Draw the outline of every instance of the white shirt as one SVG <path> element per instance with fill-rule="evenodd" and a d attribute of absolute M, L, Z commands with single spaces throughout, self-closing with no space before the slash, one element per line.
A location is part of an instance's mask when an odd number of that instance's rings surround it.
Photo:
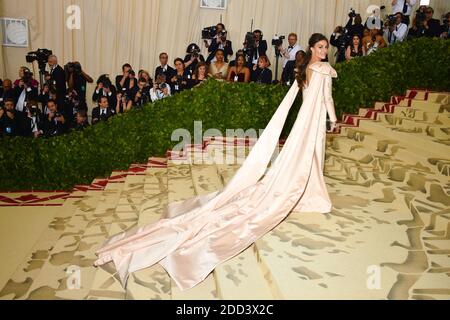
<path fill-rule="evenodd" d="M 156 90 L 153 88 L 151 88 L 150 91 L 150 97 L 152 101 L 153 102 L 157 100 L 163 99 L 164 97 L 164 93 L 160 90 Z M 168 95 L 169 96 L 171 96 L 171 88 L 167 83 Z"/>
<path fill-rule="evenodd" d="M 398 12 L 402 13 L 405 15 L 410 16 L 411 14 L 412 9 L 415 5 L 417 1 L 418 0 L 410 0 L 410 4 L 407 4 L 407 11 L 405 14 L 403 11 L 404 4 L 406 0 L 397 0 L 397 3 L 393 6 L 392 7 L 393 11 L 391 12 L 394 14 Z"/>
<path fill-rule="evenodd" d="M 284 56 L 283 66 L 283 70 L 284 69 L 288 61 L 294 61 L 295 59 L 295 57 L 298 51 L 302 50 L 301 46 L 297 44 L 296 44 L 292 47 L 294 48 L 287 48 Z M 287 54 L 290 57 L 288 58 L 287 59 Z"/>
<path fill-rule="evenodd" d="M 408 32 L 408 28 L 406 24 L 402 23 L 400 23 L 400 24 L 396 26 L 394 32 L 393 30 L 391 40 L 389 43 L 389 35 L 390 31 L 387 27 L 385 33 L 386 41 L 391 45 L 397 42 L 401 42 L 405 40 L 406 37 Z"/>
<path fill-rule="evenodd" d="M 23 89 L 19 97 L 18 101 L 16 105 L 16 110 L 23 113 L 25 105 L 26 93 L 25 89 Z"/>

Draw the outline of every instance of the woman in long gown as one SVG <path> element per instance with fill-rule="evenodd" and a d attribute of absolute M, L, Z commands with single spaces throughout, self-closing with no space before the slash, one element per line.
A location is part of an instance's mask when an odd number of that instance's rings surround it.
<path fill-rule="evenodd" d="M 332 206 L 323 177 L 327 112 L 332 123 L 331 132 L 336 126 L 336 118 L 331 91 L 332 87 L 332 77 L 337 77 L 336 71 L 326 62 L 320 62 L 326 58 L 328 50 L 328 39 L 320 34 L 313 34 L 310 39 L 308 52 L 297 78 L 243 164 L 232 179 L 223 190 L 168 205 L 166 215 L 155 223 L 112 236 L 97 252 L 99 259 L 95 262 L 97 266 L 112 262 L 117 270 L 122 283 L 125 287 L 129 273 L 160 263 L 182 290 L 190 289 L 205 279 L 217 265 L 237 255 L 274 228 L 287 217 L 291 211 L 326 213 L 331 212 Z M 286 118 L 300 88 L 303 88 L 303 103 L 291 132 L 276 160 L 268 169 L 268 165 L 277 146 Z"/>

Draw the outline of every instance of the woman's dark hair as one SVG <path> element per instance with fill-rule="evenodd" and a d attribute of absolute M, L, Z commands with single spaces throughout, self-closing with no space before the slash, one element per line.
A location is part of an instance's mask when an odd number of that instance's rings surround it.
<path fill-rule="evenodd" d="M 174 66 L 176 63 L 177 62 L 181 62 L 183 65 L 184 68 L 185 64 L 184 60 L 180 58 L 176 58 L 174 61 Z"/>
<path fill-rule="evenodd" d="M 131 69 L 132 69 L 131 65 L 128 63 L 127 63 L 123 65 L 122 68 L 123 72 L 124 71 L 126 66 L 127 67 Z"/>
<path fill-rule="evenodd" d="M 351 41 L 351 45 L 350 46 L 351 50 L 354 50 L 353 40 L 356 36 L 358 38 L 359 42 L 358 48 L 358 52 L 362 52 L 362 42 L 360 36 L 358 34 L 354 34 Z"/>
<path fill-rule="evenodd" d="M 308 42 L 308 48 L 306 49 L 306 53 L 302 63 L 301 64 L 297 69 L 298 71 L 296 77 L 299 86 L 301 89 L 304 85 L 306 81 L 307 76 L 306 75 L 307 67 L 311 60 L 312 54 L 311 48 L 315 46 L 316 43 L 325 40 L 328 44 L 328 39 L 323 34 L 317 33 L 313 33 Z"/>
<path fill-rule="evenodd" d="M 205 78 L 207 78 L 207 73 L 208 75 L 207 68 L 207 64 L 204 62 L 199 62 L 196 67 L 194 74 L 195 75 L 195 79 L 197 79 L 198 81 L 199 75 L 199 70 L 201 67 L 205 67 L 206 71 L 205 69 Z"/>

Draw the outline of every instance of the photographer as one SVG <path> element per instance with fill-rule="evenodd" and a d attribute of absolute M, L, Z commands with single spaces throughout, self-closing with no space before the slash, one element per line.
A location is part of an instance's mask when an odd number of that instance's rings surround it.
<path fill-rule="evenodd" d="M 423 6 L 417 12 L 413 22 L 413 25 L 409 32 L 409 37 L 439 37 L 441 33 L 441 28 L 439 20 L 433 18 L 434 11 L 431 7 L 427 7 Z"/>
<path fill-rule="evenodd" d="M 345 54 L 347 45 L 347 38 L 346 34 L 347 30 L 346 30 L 341 26 L 337 26 L 331 36 L 330 40 L 330 44 L 335 47 L 337 49 L 335 54 L 336 58 L 336 63 L 342 62 L 346 60 L 345 58 Z"/>
<path fill-rule="evenodd" d="M 157 67 L 155 71 L 155 76 L 154 78 L 156 82 L 157 76 L 161 74 L 165 75 L 166 79 L 171 79 L 175 74 L 176 73 L 174 69 L 168 65 L 168 54 L 164 52 L 159 54 L 159 58 L 160 62 L 160 66 Z"/>
<path fill-rule="evenodd" d="M 99 77 L 97 81 L 97 85 L 92 97 L 92 100 L 97 103 L 98 103 L 99 99 L 103 96 L 107 97 L 109 101 L 109 105 L 115 106 L 117 102 L 116 95 L 117 90 L 116 89 L 109 78 L 109 75 L 105 74 Z"/>
<path fill-rule="evenodd" d="M 170 80 L 171 87 L 172 91 L 174 94 L 190 88 L 189 85 L 190 81 L 192 77 L 190 72 L 189 71 L 185 69 L 185 65 L 183 60 L 180 58 L 178 58 L 174 60 L 174 64 L 176 69 L 176 74 Z"/>
<path fill-rule="evenodd" d="M 109 105 L 108 98 L 102 95 L 99 99 L 98 106 L 93 109 L 92 112 L 92 125 L 94 125 L 100 122 L 101 121 L 105 121 L 109 119 L 111 117 L 115 115 L 115 110 L 110 107 Z"/>
<path fill-rule="evenodd" d="M 13 84 L 13 87 L 15 87 L 19 86 L 20 80 L 24 80 L 23 79 L 28 77 L 30 78 L 29 81 L 30 85 L 36 88 L 39 88 L 39 82 L 33 78 L 33 75 L 29 68 L 22 66 L 19 70 L 19 79 L 16 79 Z"/>
<path fill-rule="evenodd" d="M 206 62 L 209 64 L 213 61 L 216 55 L 216 51 L 219 49 L 223 50 L 224 54 L 224 61 L 228 63 L 228 56 L 233 55 L 232 42 L 227 39 L 227 32 L 225 28 L 224 24 L 220 23 L 216 27 L 216 34 L 211 40 L 211 45 L 205 39 L 205 45 L 208 49 L 209 55 Z"/>
<path fill-rule="evenodd" d="M 65 68 L 66 77 L 69 90 L 74 90 L 77 92 L 78 98 L 81 103 L 86 103 L 86 97 L 87 83 L 93 83 L 93 79 L 87 74 L 82 70 L 81 64 L 77 61 L 71 62 L 66 65 Z"/>
<path fill-rule="evenodd" d="M 406 24 L 402 23 L 403 19 L 403 14 L 399 12 L 394 15 L 390 17 L 387 23 L 387 26 L 385 26 L 385 36 L 389 45 L 393 45 L 395 43 L 404 41 L 406 37 L 408 29 Z"/>
<path fill-rule="evenodd" d="M 28 69 L 24 71 L 24 75 L 19 81 L 18 85 L 14 89 L 14 93 L 15 101 L 17 101 L 16 106 L 16 110 L 20 112 L 25 112 L 26 101 L 31 100 L 38 100 L 38 89 L 32 85 L 32 74 Z"/>
<path fill-rule="evenodd" d="M 66 119 L 62 111 L 58 109 L 57 101 L 53 100 L 49 100 L 47 103 L 48 114 L 44 115 L 43 128 L 44 134 L 46 137 L 50 137 L 57 136 L 63 134 L 67 131 Z"/>
<path fill-rule="evenodd" d="M 122 91 L 118 91 L 116 96 L 117 100 L 115 108 L 115 114 L 118 114 L 125 113 L 131 110 L 133 106 L 133 98 L 132 93 L 131 93 L 124 88 L 122 88 Z M 109 105 L 109 100 L 108 102 L 108 107 Z M 103 97 L 99 98 L 102 99 Z"/>
<path fill-rule="evenodd" d="M 77 112 L 74 124 L 73 125 L 71 128 L 71 130 L 79 131 L 89 127 L 89 123 L 87 117 L 87 111 L 85 110 L 81 110 Z"/>
<path fill-rule="evenodd" d="M 141 107 L 151 101 L 150 92 L 151 87 L 148 81 L 143 77 L 142 76 L 139 80 L 138 86 L 138 90 L 135 95 L 134 100 L 134 106 L 139 107 Z"/>
<path fill-rule="evenodd" d="M 78 111 L 82 110 L 87 111 L 87 106 L 86 102 L 81 100 L 81 96 L 80 98 L 75 90 L 69 88 L 62 109 L 63 110 L 66 117 L 67 126 L 72 127 L 76 120 L 76 115 Z"/>
<path fill-rule="evenodd" d="M 47 111 L 47 102 L 51 99 L 56 100 L 56 88 L 50 83 L 45 83 L 38 98 L 38 102 L 40 102 L 43 107 L 43 113 L 47 115 L 46 109 Z"/>
<path fill-rule="evenodd" d="M 248 56 L 249 57 L 248 64 L 248 65 L 253 67 L 253 65 L 257 64 L 260 55 L 261 56 L 265 55 L 264 56 L 268 55 L 266 53 L 268 48 L 266 40 L 263 40 L 263 35 L 261 30 L 255 30 L 253 33 L 253 39 L 251 39 L 251 41 L 246 40 L 244 43 L 244 50 Z"/>
<path fill-rule="evenodd" d="M 349 20 L 346 25 L 345 28 L 347 31 L 346 43 L 346 47 L 351 44 L 354 35 L 358 35 L 361 40 L 363 36 L 364 27 L 362 23 L 362 20 L 361 15 L 356 13 L 352 8 L 349 14 Z"/>
<path fill-rule="evenodd" d="M 122 92 L 124 88 L 125 89 L 126 89 L 128 95 L 130 95 L 130 96 L 137 86 L 137 81 L 135 77 L 136 75 L 130 64 L 126 63 L 127 64 L 124 64 L 122 68 L 123 74 L 116 77 L 116 88 L 118 92 Z"/>
<path fill-rule="evenodd" d="M 32 136 L 36 138 L 43 134 L 43 123 L 42 114 L 38 106 L 38 101 L 31 100 L 26 102 L 26 109 L 24 118 L 23 136 Z"/>
<path fill-rule="evenodd" d="M 205 62 L 204 56 L 200 54 L 200 48 L 194 43 L 193 43 L 188 46 L 186 50 L 187 54 L 185 57 L 184 62 L 184 66 L 185 70 L 189 73 L 188 75 L 188 79 L 190 80 L 199 62 Z"/>
<path fill-rule="evenodd" d="M 162 73 L 156 77 L 156 80 L 153 86 L 153 88 L 151 88 L 150 93 L 151 101 L 154 102 L 161 99 L 171 96 L 171 88 L 166 82 L 166 76 Z"/>
<path fill-rule="evenodd" d="M 7 136 L 11 137 L 23 135 L 23 129 L 24 117 L 23 113 L 18 111 L 15 109 L 14 100 L 8 97 L 4 102 L 4 107 L 0 107 L 0 136 Z"/>
<path fill-rule="evenodd" d="M 417 0 L 393 0 L 392 3 L 392 12 L 395 13 L 399 12 L 403 14 L 402 21 L 407 26 L 409 26 L 410 20 L 410 16 L 412 12 L 412 8 L 416 5 Z"/>
<path fill-rule="evenodd" d="M 48 64 L 50 68 L 49 74 L 50 76 L 50 83 L 56 88 L 57 96 L 57 101 L 58 105 L 62 105 L 64 101 L 66 94 L 66 79 L 64 69 L 58 65 L 58 58 L 54 55 L 50 55 L 48 58 Z"/>
<path fill-rule="evenodd" d="M 283 71 L 288 61 L 294 61 L 295 59 L 296 53 L 301 50 L 302 50 L 301 46 L 297 43 L 298 38 L 296 33 L 290 33 L 288 37 L 288 41 L 289 45 L 287 49 L 285 49 L 281 46 L 280 45 L 279 50 L 284 59 L 283 60 Z"/>
<path fill-rule="evenodd" d="M 15 100 L 14 91 L 12 85 L 12 81 L 9 79 L 4 79 L 2 85 L 3 88 L 2 89 L 0 93 L 0 107 L 4 106 L 4 104 L 7 99 L 12 99 L 14 102 L 14 106 L 15 104 Z"/>

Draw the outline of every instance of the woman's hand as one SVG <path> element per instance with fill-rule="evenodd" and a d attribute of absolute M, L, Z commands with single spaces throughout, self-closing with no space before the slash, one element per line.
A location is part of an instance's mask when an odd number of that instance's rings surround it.
<path fill-rule="evenodd" d="M 331 123 L 330 129 L 331 130 L 327 131 L 331 133 L 335 131 L 336 128 L 337 130 L 337 122 L 335 122 L 331 121 L 330 123 Z"/>

